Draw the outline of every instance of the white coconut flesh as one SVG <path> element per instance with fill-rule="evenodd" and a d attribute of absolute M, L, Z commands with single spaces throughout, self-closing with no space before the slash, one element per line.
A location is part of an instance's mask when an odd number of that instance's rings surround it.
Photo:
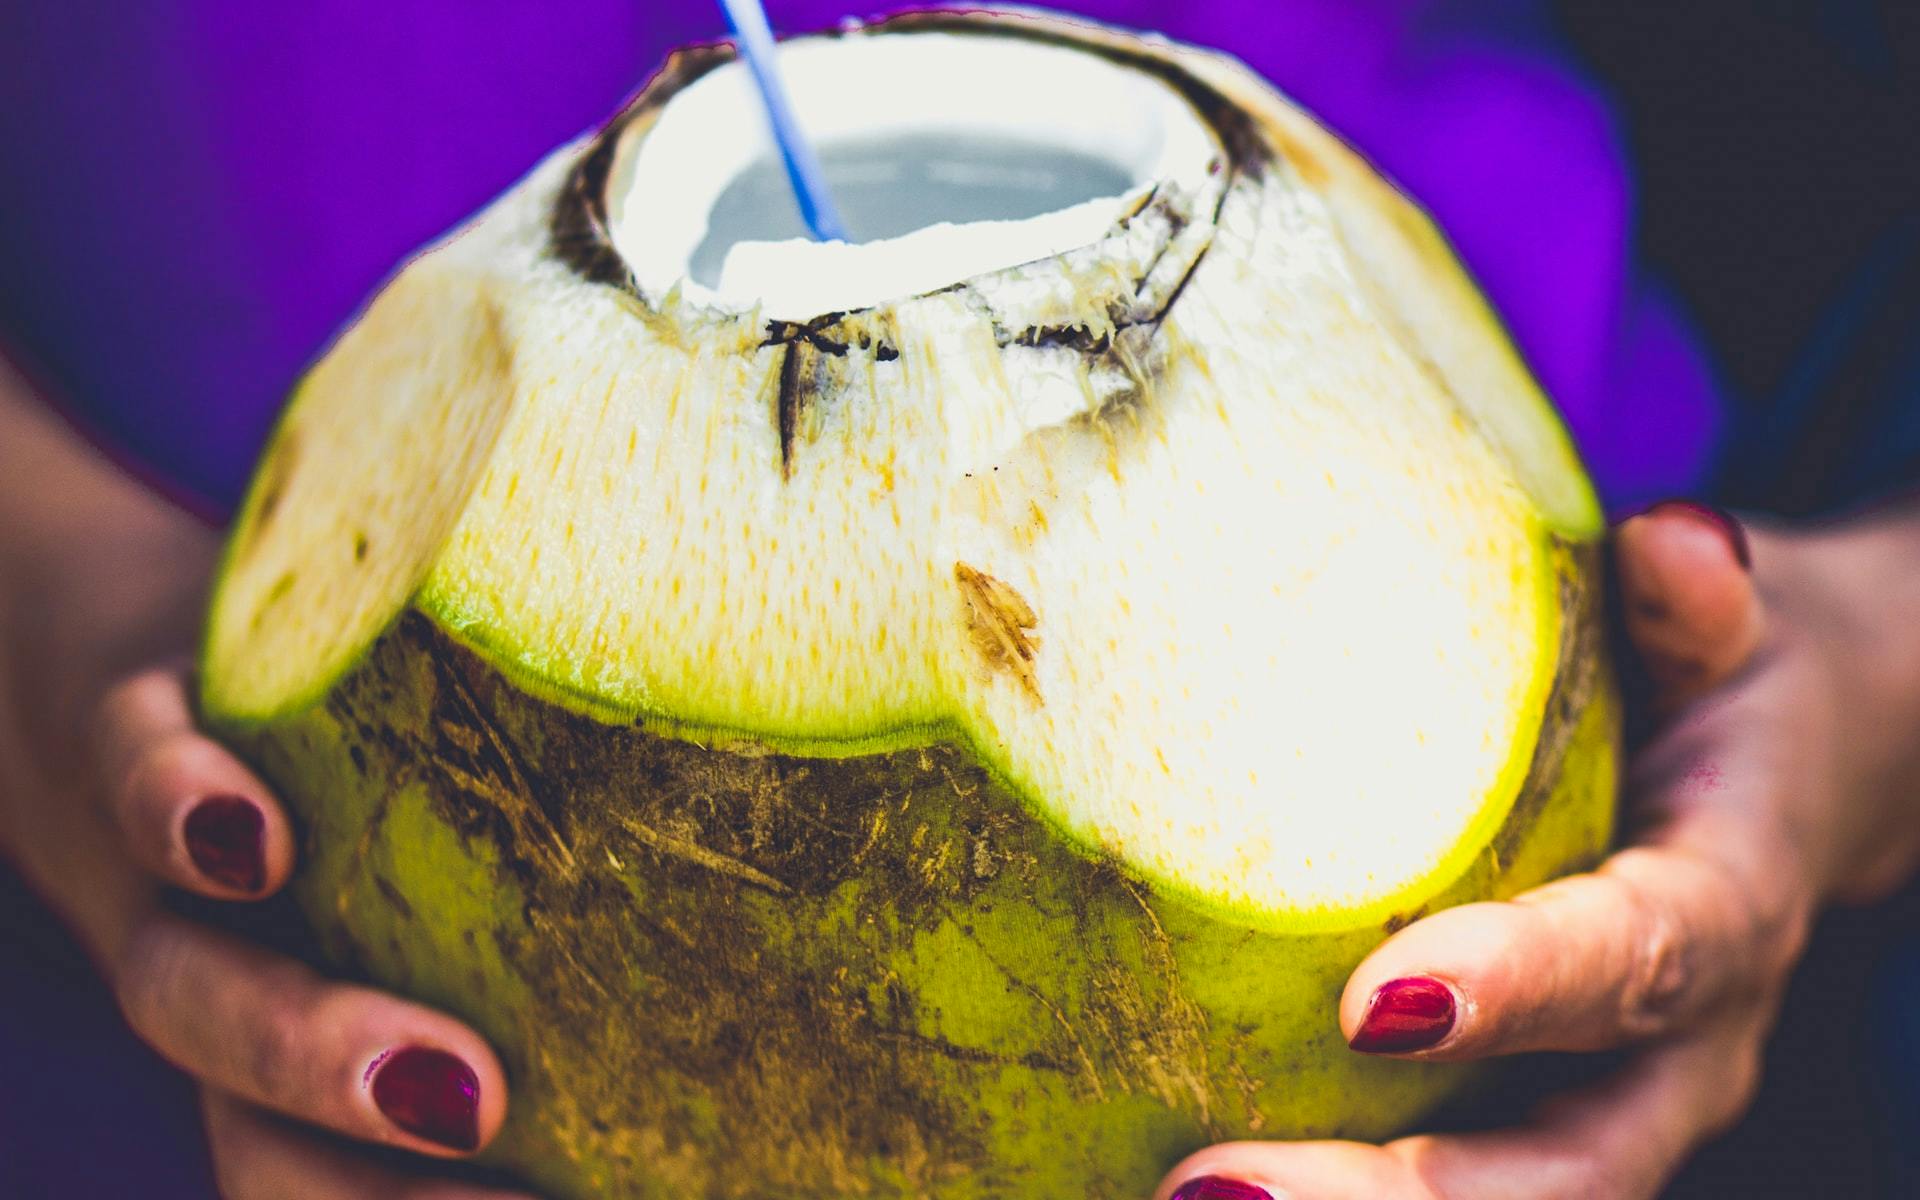
<path fill-rule="evenodd" d="M 1179 93 L 1151 76 L 1063 46 L 943 34 L 789 41 L 778 56 L 800 123 L 820 149 L 829 183 L 844 200 L 855 243 L 812 241 L 800 226 L 751 76 L 737 61 L 707 73 L 676 96 L 611 182 L 611 239 L 645 295 L 663 296 L 677 286 L 690 303 L 796 321 L 924 294 L 961 280 L 1070 251 L 1101 239 L 1157 185 L 1198 192 L 1225 156 L 1212 131 Z M 727 248 L 717 280 L 695 269 L 700 249 L 716 241 Z M 723 204 L 753 169 L 765 184 L 752 206 Z M 1022 193 L 1071 201 L 1042 211 L 1006 216 Z M 957 200 L 1000 211 L 985 219 L 937 220 Z"/>
<path fill-rule="evenodd" d="M 766 153 L 738 68 L 718 67 L 624 132 L 607 181 L 608 236 L 631 272 L 631 290 L 587 280 L 555 255 L 549 228 L 584 148 L 572 145 L 389 286 L 301 387 L 241 519 L 216 603 L 206 656 L 208 707 L 230 720 L 264 721 L 318 698 L 410 602 L 528 688 L 591 714 L 709 743 L 838 756 L 954 739 L 970 747 L 1062 833 L 1197 901 L 1274 928 L 1336 928 L 1372 921 L 1443 887 L 1484 847 L 1523 785 L 1556 668 L 1562 618 L 1552 542 L 1597 531 L 1593 498 L 1553 414 L 1427 221 L 1331 138 L 1237 68 L 1206 55 L 1165 53 L 1253 115 L 1279 157 L 1256 176 L 1210 170 L 1222 144 L 1186 100 L 1156 77 L 1087 51 L 993 37 L 891 32 L 805 41 L 785 51 L 797 105 L 824 145 L 960 130 L 1029 163 L 1036 150 L 1101 159 L 1124 188 L 1010 220 L 955 220 L 867 245 L 736 244 L 713 284 L 689 278 L 716 204 Z M 1150 324 L 1087 314 L 1112 287 L 1130 288 L 1197 238 L 1202 249 Z M 848 344 L 774 340 L 769 322 L 871 304 Z M 1035 313 L 1073 313 L 1082 342 L 1004 324 Z M 785 407 L 797 356 L 815 385 L 804 408 Z M 1148 193 L 1180 219 L 1148 220 Z M 1138 362 L 1085 351 L 1103 339 Z"/>

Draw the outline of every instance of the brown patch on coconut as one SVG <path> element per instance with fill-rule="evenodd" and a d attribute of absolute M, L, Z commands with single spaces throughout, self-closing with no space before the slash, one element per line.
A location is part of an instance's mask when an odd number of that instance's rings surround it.
<path fill-rule="evenodd" d="M 1010 672 L 1037 703 L 1041 698 L 1032 664 L 1039 642 L 1033 634 L 1039 618 L 1021 594 L 1010 585 L 963 562 L 954 563 L 954 573 L 965 603 L 968 632 L 973 645 L 991 669 Z"/>

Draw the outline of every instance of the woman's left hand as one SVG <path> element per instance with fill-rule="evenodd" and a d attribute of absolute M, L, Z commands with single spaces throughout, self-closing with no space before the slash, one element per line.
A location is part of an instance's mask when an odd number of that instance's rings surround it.
<path fill-rule="evenodd" d="M 216 547 L 213 533 L 98 461 L 11 385 L 0 363 L 0 852 L 91 956 L 133 1031 L 200 1086 L 214 1183 L 226 1200 L 532 1200 L 528 1195 L 459 1181 L 447 1163 L 476 1153 L 501 1127 L 508 1099 L 504 1067 L 479 1034 L 447 1014 L 366 987 L 325 979 L 303 964 L 179 912 L 176 892 L 218 903 L 257 903 L 287 884 L 296 854 L 292 824 L 260 778 L 195 727 L 187 673 L 174 661 L 192 644 Z"/>
<path fill-rule="evenodd" d="M 1617 1200 L 1654 1196 L 1694 1149 L 1738 1120 L 1757 1088 L 1763 1046 L 1814 915 L 1825 901 L 1871 899 L 1900 884 L 1920 855 L 1920 651 L 1920 514 L 1898 514 L 1823 530 L 1752 535 L 1712 511 L 1675 503 L 1630 520 L 1616 531 L 1615 552 L 1630 639 L 1656 686 L 1655 709 L 1672 715 L 1629 765 L 1623 848 L 1596 871 L 1552 883 L 1510 901 L 1467 904 L 1418 921 L 1379 947 L 1348 980 L 1338 1019 L 1355 1050 L 1446 1063 L 1523 1052 L 1637 1049 L 1623 1070 L 1591 1089 L 1550 1099 L 1520 1128 L 1406 1138 L 1380 1146 L 1343 1142 L 1221 1144 L 1190 1156 L 1162 1183 L 1157 1200 L 1340 1200 L 1587 1197 Z"/>

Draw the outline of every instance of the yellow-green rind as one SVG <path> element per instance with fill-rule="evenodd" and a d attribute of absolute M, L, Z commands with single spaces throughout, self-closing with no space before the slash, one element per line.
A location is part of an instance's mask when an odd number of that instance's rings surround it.
<path fill-rule="evenodd" d="M 1247 1136 L 1381 1136 L 1404 1125 L 1462 1081 L 1459 1069 L 1374 1060 L 1345 1050 L 1334 1015 L 1346 973 L 1393 928 L 1449 903 L 1508 895 L 1595 860 L 1610 836 L 1617 708 L 1595 648 L 1599 617 L 1588 593 L 1561 643 L 1567 657 L 1523 798 L 1452 883 L 1367 928 L 1305 935 L 1256 930 L 1071 847 L 966 753 L 938 746 L 835 761 L 716 749 L 605 726 L 529 696 L 416 613 L 403 618 L 322 704 L 235 738 L 300 815 L 305 830 L 299 898 L 341 965 L 469 1019 L 503 1052 L 515 1088 L 508 1130 L 492 1156 L 563 1200 L 687 1197 L 1139 1197 L 1177 1157 L 1214 1139 Z"/>
<path fill-rule="evenodd" d="M 264 723 L 318 701 L 398 616 L 450 536 L 515 399 L 514 351 L 504 311 L 487 282 L 464 271 L 458 260 L 436 251 L 424 254 L 399 272 L 300 383 L 279 420 L 231 529 L 219 567 L 201 654 L 201 707 L 230 724 Z M 403 445 L 432 447 L 436 462 L 427 473 L 388 469 L 387 449 Z"/>

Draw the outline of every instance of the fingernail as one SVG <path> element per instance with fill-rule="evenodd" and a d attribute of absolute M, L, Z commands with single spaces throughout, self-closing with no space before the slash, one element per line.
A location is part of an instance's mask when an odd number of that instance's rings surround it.
<path fill-rule="evenodd" d="M 1456 1017 L 1456 1004 L 1451 990 L 1440 981 L 1427 977 L 1410 977 L 1393 980 L 1380 986 L 1373 995 L 1360 1028 L 1350 1042 L 1350 1048 L 1363 1053 L 1402 1053 L 1430 1048 L 1444 1039 L 1453 1028 Z"/>
<path fill-rule="evenodd" d="M 1189 1180 L 1176 1189 L 1169 1200 L 1275 1200 L 1274 1194 L 1264 1187 L 1217 1175 L 1208 1175 Z"/>
<path fill-rule="evenodd" d="M 369 1069 L 372 1095 L 377 1106 L 397 1127 L 422 1138 L 459 1151 L 472 1151 L 478 1147 L 478 1082 L 474 1071 L 456 1055 L 423 1047 L 408 1047 L 382 1055 Z"/>
<path fill-rule="evenodd" d="M 1675 499 L 1664 501 L 1647 510 L 1649 514 L 1657 513 L 1679 515 L 1713 527 L 1728 543 L 1732 555 L 1743 569 L 1752 571 L 1750 544 L 1744 527 L 1739 520 L 1722 509 L 1692 500 Z"/>
<path fill-rule="evenodd" d="M 265 871 L 263 839 L 264 817 L 258 805 L 238 796 L 215 796 L 201 800 L 185 817 L 183 833 L 190 859 L 198 871 L 213 882 L 229 888 L 255 893 L 264 885 Z"/>

